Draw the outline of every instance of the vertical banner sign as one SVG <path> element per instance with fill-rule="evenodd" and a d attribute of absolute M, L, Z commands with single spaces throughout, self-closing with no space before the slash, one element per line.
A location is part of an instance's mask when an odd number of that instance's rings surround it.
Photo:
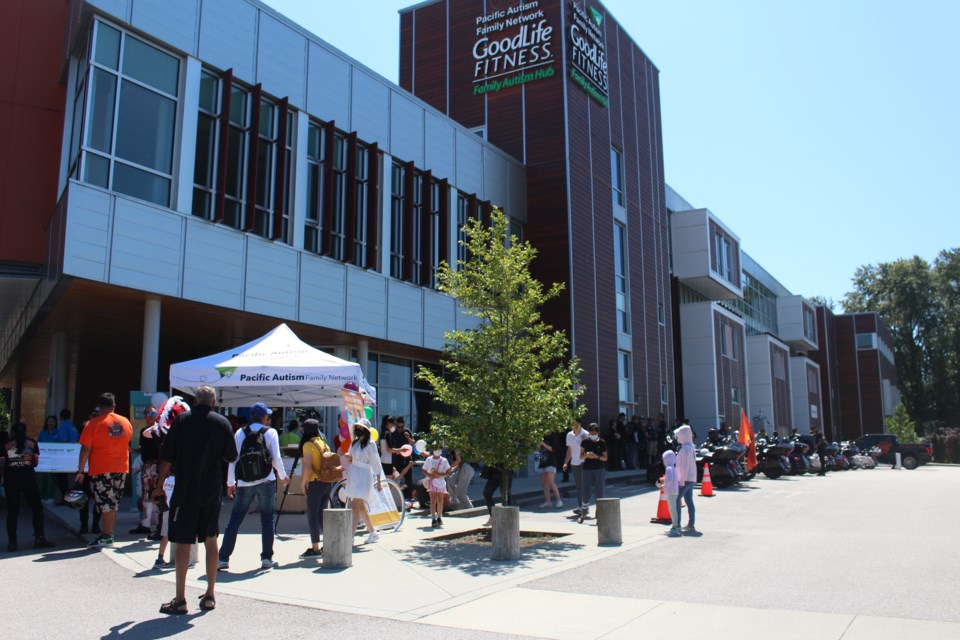
<path fill-rule="evenodd" d="M 342 389 L 342 396 L 345 416 L 348 427 L 352 426 L 357 419 L 365 418 L 363 397 L 360 392 L 348 389 Z"/>
<path fill-rule="evenodd" d="M 527 2 L 521 0 L 502 9 L 496 9 L 485 15 L 477 16 L 475 20 L 475 40 L 472 51 L 475 62 L 473 82 L 473 95 L 479 95 L 500 91 L 507 88 L 554 76 L 553 27 L 549 25 L 539 1 L 535 0 Z"/>
<path fill-rule="evenodd" d="M 604 14 L 594 7 L 586 7 L 586 0 L 572 0 L 571 5 L 571 16 L 569 29 L 570 41 L 570 78 L 604 108 L 608 106 L 608 67 L 605 49 L 605 40 L 602 28 Z"/>
<path fill-rule="evenodd" d="M 393 525 L 400 521 L 400 514 L 397 505 L 387 484 L 383 483 L 379 491 L 374 484 L 371 496 L 367 501 L 367 505 L 370 517 L 374 527 Z"/>

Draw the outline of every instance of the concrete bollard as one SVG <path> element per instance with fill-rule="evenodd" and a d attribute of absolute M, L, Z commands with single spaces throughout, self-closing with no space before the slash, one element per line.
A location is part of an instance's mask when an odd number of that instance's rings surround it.
<path fill-rule="evenodd" d="M 601 498 L 596 501 L 596 510 L 598 537 L 598 545 L 618 545 L 622 544 L 622 536 L 620 498 Z"/>
<path fill-rule="evenodd" d="M 352 566 L 353 533 L 352 528 L 352 509 L 332 509 L 328 508 L 323 510 L 323 533 L 322 560 L 324 569 L 338 569 Z"/>
<path fill-rule="evenodd" d="M 893 468 L 898 470 L 903 468 L 902 466 L 902 462 L 901 453 L 897 452 L 896 454 L 895 452 L 895 463 Z"/>
<path fill-rule="evenodd" d="M 505 507 L 501 505 L 495 505 L 492 510 L 492 560 L 519 560 L 520 554 L 519 507 Z"/>

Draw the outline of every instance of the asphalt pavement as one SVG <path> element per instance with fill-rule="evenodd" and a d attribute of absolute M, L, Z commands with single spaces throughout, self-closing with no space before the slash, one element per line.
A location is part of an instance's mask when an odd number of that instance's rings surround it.
<path fill-rule="evenodd" d="M 189 633 L 196 638 L 305 637 L 329 631 L 343 637 L 440 638 L 531 637 L 558 638 L 632 638 L 663 634 L 676 638 L 835 638 L 845 640 L 901 638 L 960 639 L 960 612 L 955 604 L 960 560 L 955 541 L 960 525 L 960 467 L 926 466 L 914 471 L 873 470 L 777 480 L 759 479 L 696 501 L 698 535 L 667 539 L 662 526 L 650 524 L 658 496 L 637 484 L 615 484 L 607 494 L 622 499 L 624 543 L 618 547 L 598 547 L 594 520 L 578 526 L 564 509 L 522 508 L 522 529 L 567 534 L 550 543 L 525 551 L 518 563 L 493 563 L 485 551 L 436 540 L 425 517 L 410 517 L 400 532 L 383 536 L 378 544 L 357 546 L 353 567 L 333 573 L 296 558 L 306 545 L 302 515 L 282 515 L 276 555 L 280 569 L 258 571 L 258 517 L 247 517 L 229 572 L 218 577 L 218 610 L 197 614 L 195 603 L 204 582 L 201 567 L 189 572 L 190 615 L 170 618 L 157 614 L 158 605 L 172 596 L 172 573 L 151 570 L 156 544 L 128 539 L 133 514 L 123 512 L 115 549 L 87 551 L 58 524 L 48 523 L 48 536 L 60 543 L 57 549 L 0 555 L 0 595 L 5 603 L 23 603 L 4 622 L 5 638 L 44 638 L 55 632 L 77 638 L 157 638 Z M 474 529 L 486 515 L 446 519 L 445 533 Z M 29 513 L 20 518 L 21 542 L 30 540 Z M 536 485 L 519 483 L 520 494 Z"/>

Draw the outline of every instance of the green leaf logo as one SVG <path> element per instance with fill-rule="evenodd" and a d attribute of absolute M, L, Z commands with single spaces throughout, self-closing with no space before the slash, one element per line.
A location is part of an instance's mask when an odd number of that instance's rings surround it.
<path fill-rule="evenodd" d="M 230 378 L 233 374 L 236 371 L 237 367 L 216 367 L 216 369 L 220 375 L 221 379 L 226 378 Z"/>
<path fill-rule="evenodd" d="M 602 25 L 604 15 L 594 7 L 589 7 L 588 10 L 592 19 L 599 29 Z"/>

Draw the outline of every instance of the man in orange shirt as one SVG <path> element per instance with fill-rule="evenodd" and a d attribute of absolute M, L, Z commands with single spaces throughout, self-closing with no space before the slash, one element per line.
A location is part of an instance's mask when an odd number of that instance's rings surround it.
<path fill-rule="evenodd" d="M 111 546 L 114 541 L 114 531 L 119 503 L 124 491 L 126 476 L 129 471 L 129 458 L 128 449 L 132 436 L 132 426 L 126 418 L 115 413 L 115 396 L 111 393 L 103 393 L 98 400 L 98 416 L 89 420 L 80 437 L 81 449 L 76 483 L 82 484 L 85 474 L 84 469 L 89 461 L 89 480 L 97 510 L 101 513 L 103 533 L 92 542 L 91 546 Z"/>

